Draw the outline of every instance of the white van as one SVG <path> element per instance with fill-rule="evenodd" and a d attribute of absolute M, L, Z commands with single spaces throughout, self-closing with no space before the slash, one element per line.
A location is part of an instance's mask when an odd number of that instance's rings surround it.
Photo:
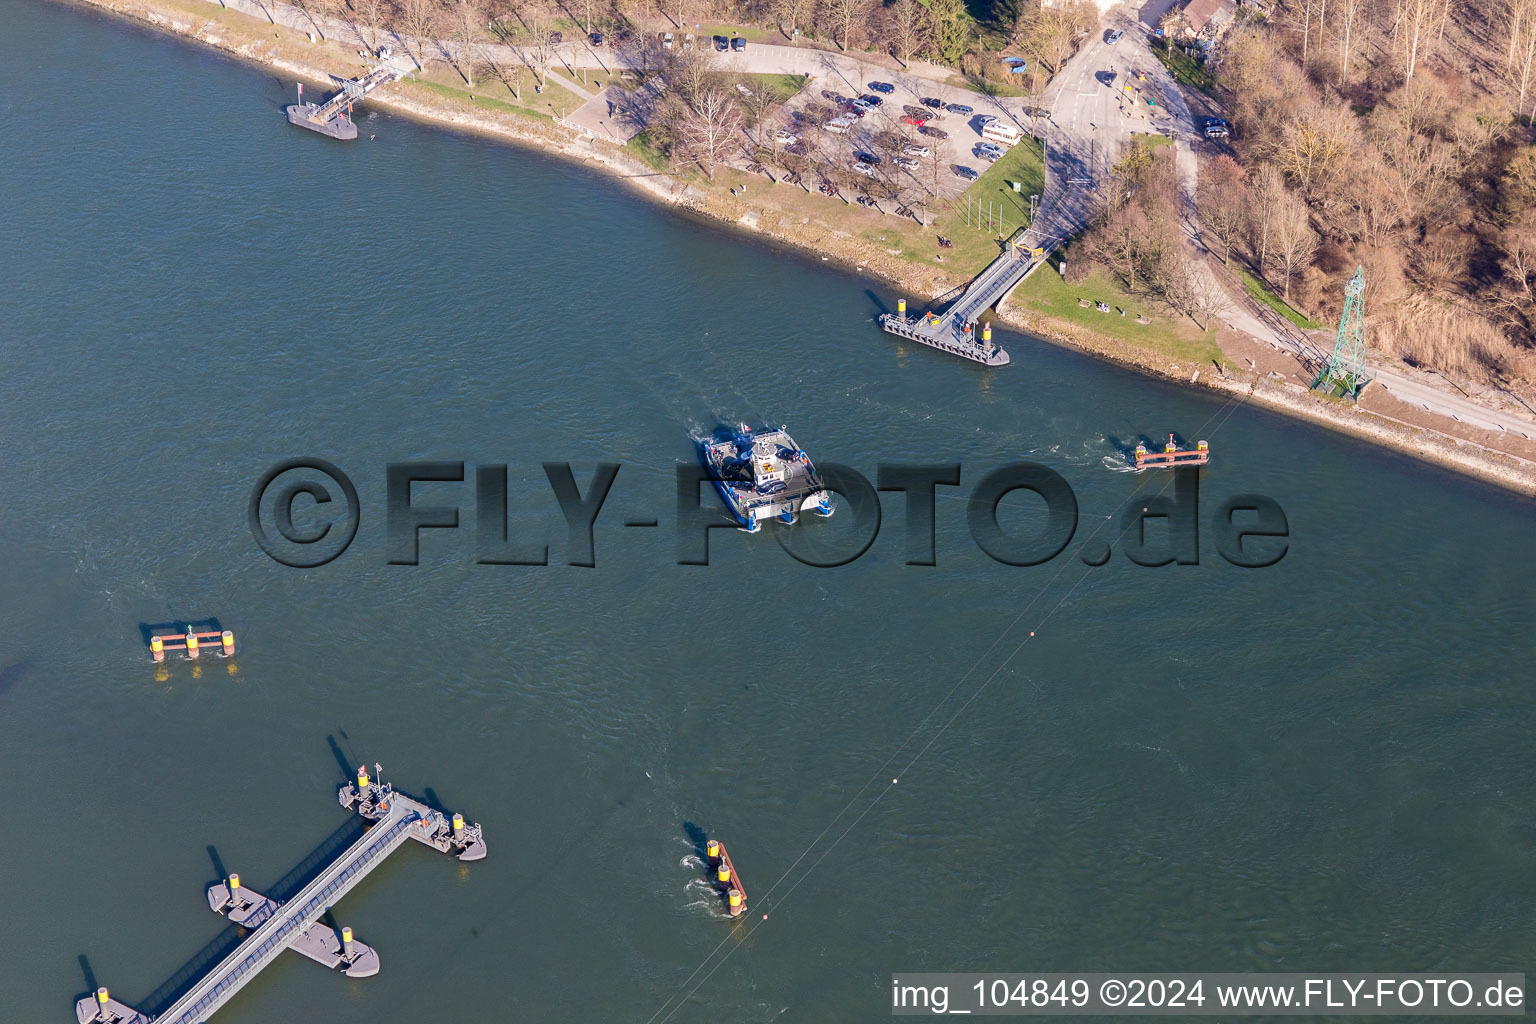
<path fill-rule="evenodd" d="M 835 134 L 843 134 L 847 133 L 854 123 L 855 119 L 851 117 L 843 116 L 835 119 L 823 125 L 823 130 Z"/>
<path fill-rule="evenodd" d="M 1023 138 L 1023 133 L 1012 124 L 995 120 L 983 126 L 981 133 L 982 137 L 1010 147 L 1018 143 Z"/>

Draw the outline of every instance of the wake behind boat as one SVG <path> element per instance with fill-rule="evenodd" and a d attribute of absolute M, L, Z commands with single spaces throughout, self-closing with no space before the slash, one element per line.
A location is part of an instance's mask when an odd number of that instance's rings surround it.
<path fill-rule="evenodd" d="M 833 514 L 831 498 L 808 455 L 799 448 L 784 428 L 755 430 L 740 423 L 728 440 L 700 440 L 701 458 L 727 507 L 746 532 L 757 533 L 763 520 L 775 516 L 787 524 L 793 524 L 801 511 L 813 511 L 824 518 Z"/>

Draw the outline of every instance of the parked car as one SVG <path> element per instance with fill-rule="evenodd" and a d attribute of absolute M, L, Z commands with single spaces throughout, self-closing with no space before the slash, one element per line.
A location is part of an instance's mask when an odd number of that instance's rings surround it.
<path fill-rule="evenodd" d="M 589 38 L 591 46 L 595 48 L 600 48 L 604 46 L 604 38 L 601 32 L 592 32 Z"/>
<path fill-rule="evenodd" d="M 919 102 L 924 106 L 937 110 L 942 109 L 944 105 L 941 100 L 934 97 L 922 97 Z"/>
<path fill-rule="evenodd" d="M 989 163 L 994 163 L 998 161 L 1003 154 L 997 150 L 983 149 L 978 146 L 973 150 L 973 154 L 979 158 Z"/>
<path fill-rule="evenodd" d="M 848 106 L 852 108 L 867 112 L 874 110 L 875 106 L 862 97 L 858 97 L 849 101 Z"/>
<path fill-rule="evenodd" d="M 786 128 L 781 128 L 776 132 L 774 137 L 775 141 L 782 145 L 791 145 L 800 140 L 797 135 Z"/>
<path fill-rule="evenodd" d="M 954 175 L 968 181 L 975 182 L 980 176 L 975 170 L 967 166 L 961 165 L 955 165 L 952 169 Z"/>
<path fill-rule="evenodd" d="M 744 51 L 747 47 L 747 41 L 741 37 L 736 37 L 731 40 L 731 50 L 738 52 Z"/>
<path fill-rule="evenodd" d="M 927 121 L 926 117 L 919 115 L 904 115 L 901 120 L 904 123 L 915 126 L 921 129 L 926 125 Z"/>
<path fill-rule="evenodd" d="M 860 119 L 864 117 L 868 111 L 864 108 L 850 104 L 844 108 L 845 112 L 845 116 L 855 119 Z"/>
<path fill-rule="evenodd" d="M 907 143 L 902 146 L 901 153 L 906 156 L 919 157 L 926 157 L 930 156 L 930 151 L 928 147 L 915 144 Z"/>
<path fill-rule="evenodd" d="M 944 109 L 949 112 L 961 115 L 969 115 L 975 112 L 973 107 L 964 104 L 951 103 L 944 105 Z"/>
<path fill-rule="evenodd" d="M 720 52 L 725 52 L 729 50 L 729 39 L 721 35 L 717 35 L 713 37 L 714 48 Z"/>
<path fill-rule="evenodd" d="M 1204 137 L 1208 139 L 1229 137 L 1230 132 L 1229 124 L 1225 119 L 1210 117 L 1201 118 L 1201 127 Z"/>
<path fill-rule="evenodd" d="M 874 91 L 886 94 L 892 94 L 895 90 L 895 86 L 889 83 L 883 82 L 870 82 L 867 87 Z"/>
<path fill-rule="evenodd" d="M 948 134 L 945 130 L 928 125 L 918 126 L 918 132 L 927 137 L 938 139 L 944 139 L 948 138 Z"/>
<path fill-rule="evenodd" d="M 877 108 L 883 104 L 883 100 L 880 96 L 865 94 L 858 97 L 873 108 Z"/>
<path fill-rule="evenodd" d="M 1115 29 L 1108 32 L 1105 37 L 1106 44 L 1115 45 L 1120 42 L 1124 35 L 1123 30 Z"/>
<path fill-rule="evenodd" d="M 918 160 L 908 157 L 903 156 L 895 159 L 897 166 L 910 171 L 917 171 L 921 166 Z"/>
<path fill-rule="evenodd" d="M 996 116 L 992 115 L 982 115 L 976 119 L 976 126 L 978 131 L 997 120 Z"/>
<path fill-rule="evenodd" d="M 692 49 L 695 39 L 693 33 L 689 33 L 684 36 L 682 44 L 683 48 L 688 49 Z"/>
<path fill-rule="evenodd" d="M 976 144 L 973 151 L 979 153 L 992 155 L 993 159 L 1001 158 L 1005 152 L 1001 147 L 989 141 L 985 140 Z"/>
<path fill-rule="evenodd" d="M 663 49 L 672 49 L 674 42 L 674 37 L 672 33 L 669 32 L 662 34 L 661 40 Z"/>
<path fill-rule="evenodd" d="M 861 163 L 872 165 L 878 165 L 881 161 L 879 157 L 867 152 L 859 151 L 854 154 L 856 160 Z"/>
<path fill-rule="evenodd" d="M 825 131 L 835 134 L 846 134 L 854 122 L 853 118 L 844 116 L 837 118 L 822 126 Z"/>
<path fill-rule="evenodd" d="M 852 166 L 854 171 L 863 175 L 873 177 L 875 172 L 871 165 L 863 163 L 856 163 Z"/>
<path fill-rule="evenodd" d="M 551 32 L 549 38 L 549 42 L 553 45 L 560 45 L 563 41 L 563 33 L 559 32 Z"/>

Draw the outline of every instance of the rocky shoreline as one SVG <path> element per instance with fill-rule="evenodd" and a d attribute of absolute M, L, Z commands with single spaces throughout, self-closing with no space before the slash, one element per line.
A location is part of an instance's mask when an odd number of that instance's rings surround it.
<path fill-rule="evenodd" d="M 387 86 L 370 95 L 367 102 L 413 118 L 518 143 L 601 169 L 643 196 L 875 277 L 914 297 L 936 297 L 965 282 L 942 267 L 921 268 L 876 245 L 803 217 L 799 223 L 776 211 L 727 200 L 665 173 L 658 172 L 612 145 L 555 123 L 483 107 L 448 97 L 409 95 L 400 86 Z M 1524 494 L 1536 495 L 1536 463 L 1479 444 L 1384 415 L 1318 398 L 1296 384 L 1253 373 L 1221 374 L 1210 364 L 1188 364 L 1134 348 L 1067 323 L 1044 317 L 1005 300 L 996 316 L 1001 322 L 1079 351 L 1188 386 L 1203 387 L 1344 432 Z M 133 19 L 311 82 L 327 84 L 338 60 L 332 43 L 277 42 L 263 38 L 259 21 L 245 31 L 202 16 L 168 0 L 69 0 Z"/>

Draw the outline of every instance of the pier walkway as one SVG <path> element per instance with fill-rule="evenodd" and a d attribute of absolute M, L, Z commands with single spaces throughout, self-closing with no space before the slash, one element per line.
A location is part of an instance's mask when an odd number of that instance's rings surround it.
<path fill-rule="evenodd" d="M 943 312 L 910 317 L 901 312 L 881 315 L 880 324 L 888 333 L 991 366 L 1003 366 L 1010 362 L 1009 354 L 990 341 L 990 327 L 979 340 L 974 329 L 983 313 L 997 304 L 1046 260 L 1056 243 L 1037 238 L 1036 228 L 1018 230 L 1003 245 L 1003 252 L 965 287 L 957 299 Z"/>
<path fill-rule="evenodd" d="M 350 928 L 337 933 L 319 920 L 351 889 L 410 838 L 467 861 L 483 859 L 486 852 L 479 825 L 465 823 L 460 814 L 451 819 L 421 802 L 396 793 L 390 785 L 371 783 L 366 773 L 359 770 L 359 785 L 342 787 L 339 801 L 374 824 L 293 898 L 282 904 L 242 889 L 237 875 L 209 890 L 209 903 L 219 914 L 229 909 L 232 920 L 253 930 L 242 943 L 163 1012 L 152 1017 L 113 999 L 104 988 L 77 1003 L 77 1020 L 87 1024 L 202 1024 L 283 951 L 290 948 L 328 965 L 349 967 L 368 956 L 367 972 L 347 971 L 354 977 L 377 971 L 377 959 L 370 948 L 352 941 Z"/>

